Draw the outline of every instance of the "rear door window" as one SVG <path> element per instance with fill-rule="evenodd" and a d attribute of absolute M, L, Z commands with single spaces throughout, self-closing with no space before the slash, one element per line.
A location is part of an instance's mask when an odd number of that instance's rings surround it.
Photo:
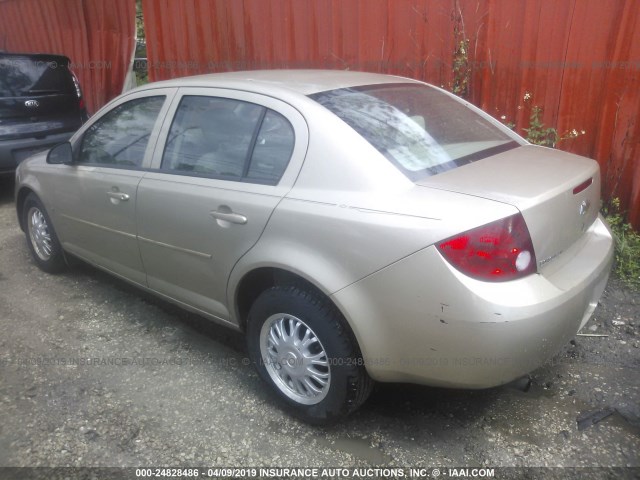
<path fill-rule="evenodd" d="M 169 132 L 160 169 L 187 175 L 205 176 L 229 180 L 275 185 L 281 178 L 293 152 L 294 138 L 293 128 L 288 120 L 280 114 L 261 105 L 234 99 L 204 96 L 185 96 L 180 103 Z"/>
<path fill-rule="evenodd" d="M 294 135 L 293 128 L 285 117 L 274 111 L 268 110 L 265 116 L 256 140 L 255 145 L 247 173 L 247 178 L 253 181 L 276 183 L 282 176 L 292 154 L 294 145 Z"/>

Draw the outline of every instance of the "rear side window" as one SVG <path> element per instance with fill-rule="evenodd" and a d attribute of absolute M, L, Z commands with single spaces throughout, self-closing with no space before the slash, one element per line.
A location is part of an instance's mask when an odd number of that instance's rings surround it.
<path fill-rule="evenodd" d="M 82 164 L 97 164 L 102 166 L 125 167 L 140 167 L 143 161 L 150 136 L 165 99 L 164 95 L 136 99 L 119 105 L 104 115 L 89 128 L 83 138 L 77 161 Z"/>
<path fill-rule="evenodd" d="M 75 94 L 76 92 L 71 73 L 67 64 L 55 59 L 47 59 L 16 56 L 0 56 L 0 97 L 13 97 L 55 94 Z"/>
<path fill-rule="evenodd" d="M 273 183 L 277 183 L 284 171 L 292 154 L 294 146 L 294 133 L 291 124 L 280 114 L 274 111 L 268 110 L 265 116 L 258 134 L 247 175 L 248 179 Z"/>
<path fill-rule="evenodd" d="M 294 138 L 293 128 L 287 119 L 278 113 L 259 105 L 233 99 L 203 96 L 185 96 L 180 103 L 168 135 L 161 168 L 176 173 L 197 176 L 207 176 L 226 180 L 241 181 L 274 185 L 278 183 L 289 161 L 293 150 Z"/>
<path fill-rule="evenodd" d="M 435 88 L 418 84 L 385 84 L 341 89 L 318 93 L 310 96 L 331 111 L 355 130 L 408 177 L 414 181 L 520 146 L 512 137 L 474 111 Z"/>

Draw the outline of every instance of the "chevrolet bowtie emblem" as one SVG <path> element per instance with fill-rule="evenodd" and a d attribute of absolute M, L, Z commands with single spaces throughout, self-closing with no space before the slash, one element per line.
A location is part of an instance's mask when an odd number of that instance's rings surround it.
<path fill-rule="evenodd" d="M 579 208 L 579 214 L 580 216 L 584 216 L 588 211 L 590 207 L 590 202 L 586 200 L 583 200 L 580 205 Z"/>

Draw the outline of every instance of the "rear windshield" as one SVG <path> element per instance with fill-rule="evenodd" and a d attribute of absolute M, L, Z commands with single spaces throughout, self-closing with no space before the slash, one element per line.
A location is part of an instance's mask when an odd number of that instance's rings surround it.
<path fill-rule="evenodd" d="M 416 181 L 498 153 L 519 146 L 513 138 L 492 123 L 454 99 L 435 88 L 424 85 L 406 84 L 386 84 L 333 90 L 314 94 L 312 98 L 327 108 L 347 123 L 412 180 Z"/>
<path fill-rule="evenodd" d="M 54 94 L 75 94 L 75 87 L 68 66 L 57 59 L 35 58 L 16 56 L 0 56 L 0 97 L 32 96 Z"/>

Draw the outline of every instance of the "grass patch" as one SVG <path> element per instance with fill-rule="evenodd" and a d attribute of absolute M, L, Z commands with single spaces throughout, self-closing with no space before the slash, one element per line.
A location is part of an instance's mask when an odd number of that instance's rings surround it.
<path fill-rule="evenodd" d="M 635 289 L 640 289 L 640 234 L 634 230 L 633 226 L 627 222 L 626 215 L 621 211 L 619 198 L 615 198 L 603 206 L 602 212 L 611 228 L 615 242 L 615 256 L 614 273 L 627 285 Z"/>

